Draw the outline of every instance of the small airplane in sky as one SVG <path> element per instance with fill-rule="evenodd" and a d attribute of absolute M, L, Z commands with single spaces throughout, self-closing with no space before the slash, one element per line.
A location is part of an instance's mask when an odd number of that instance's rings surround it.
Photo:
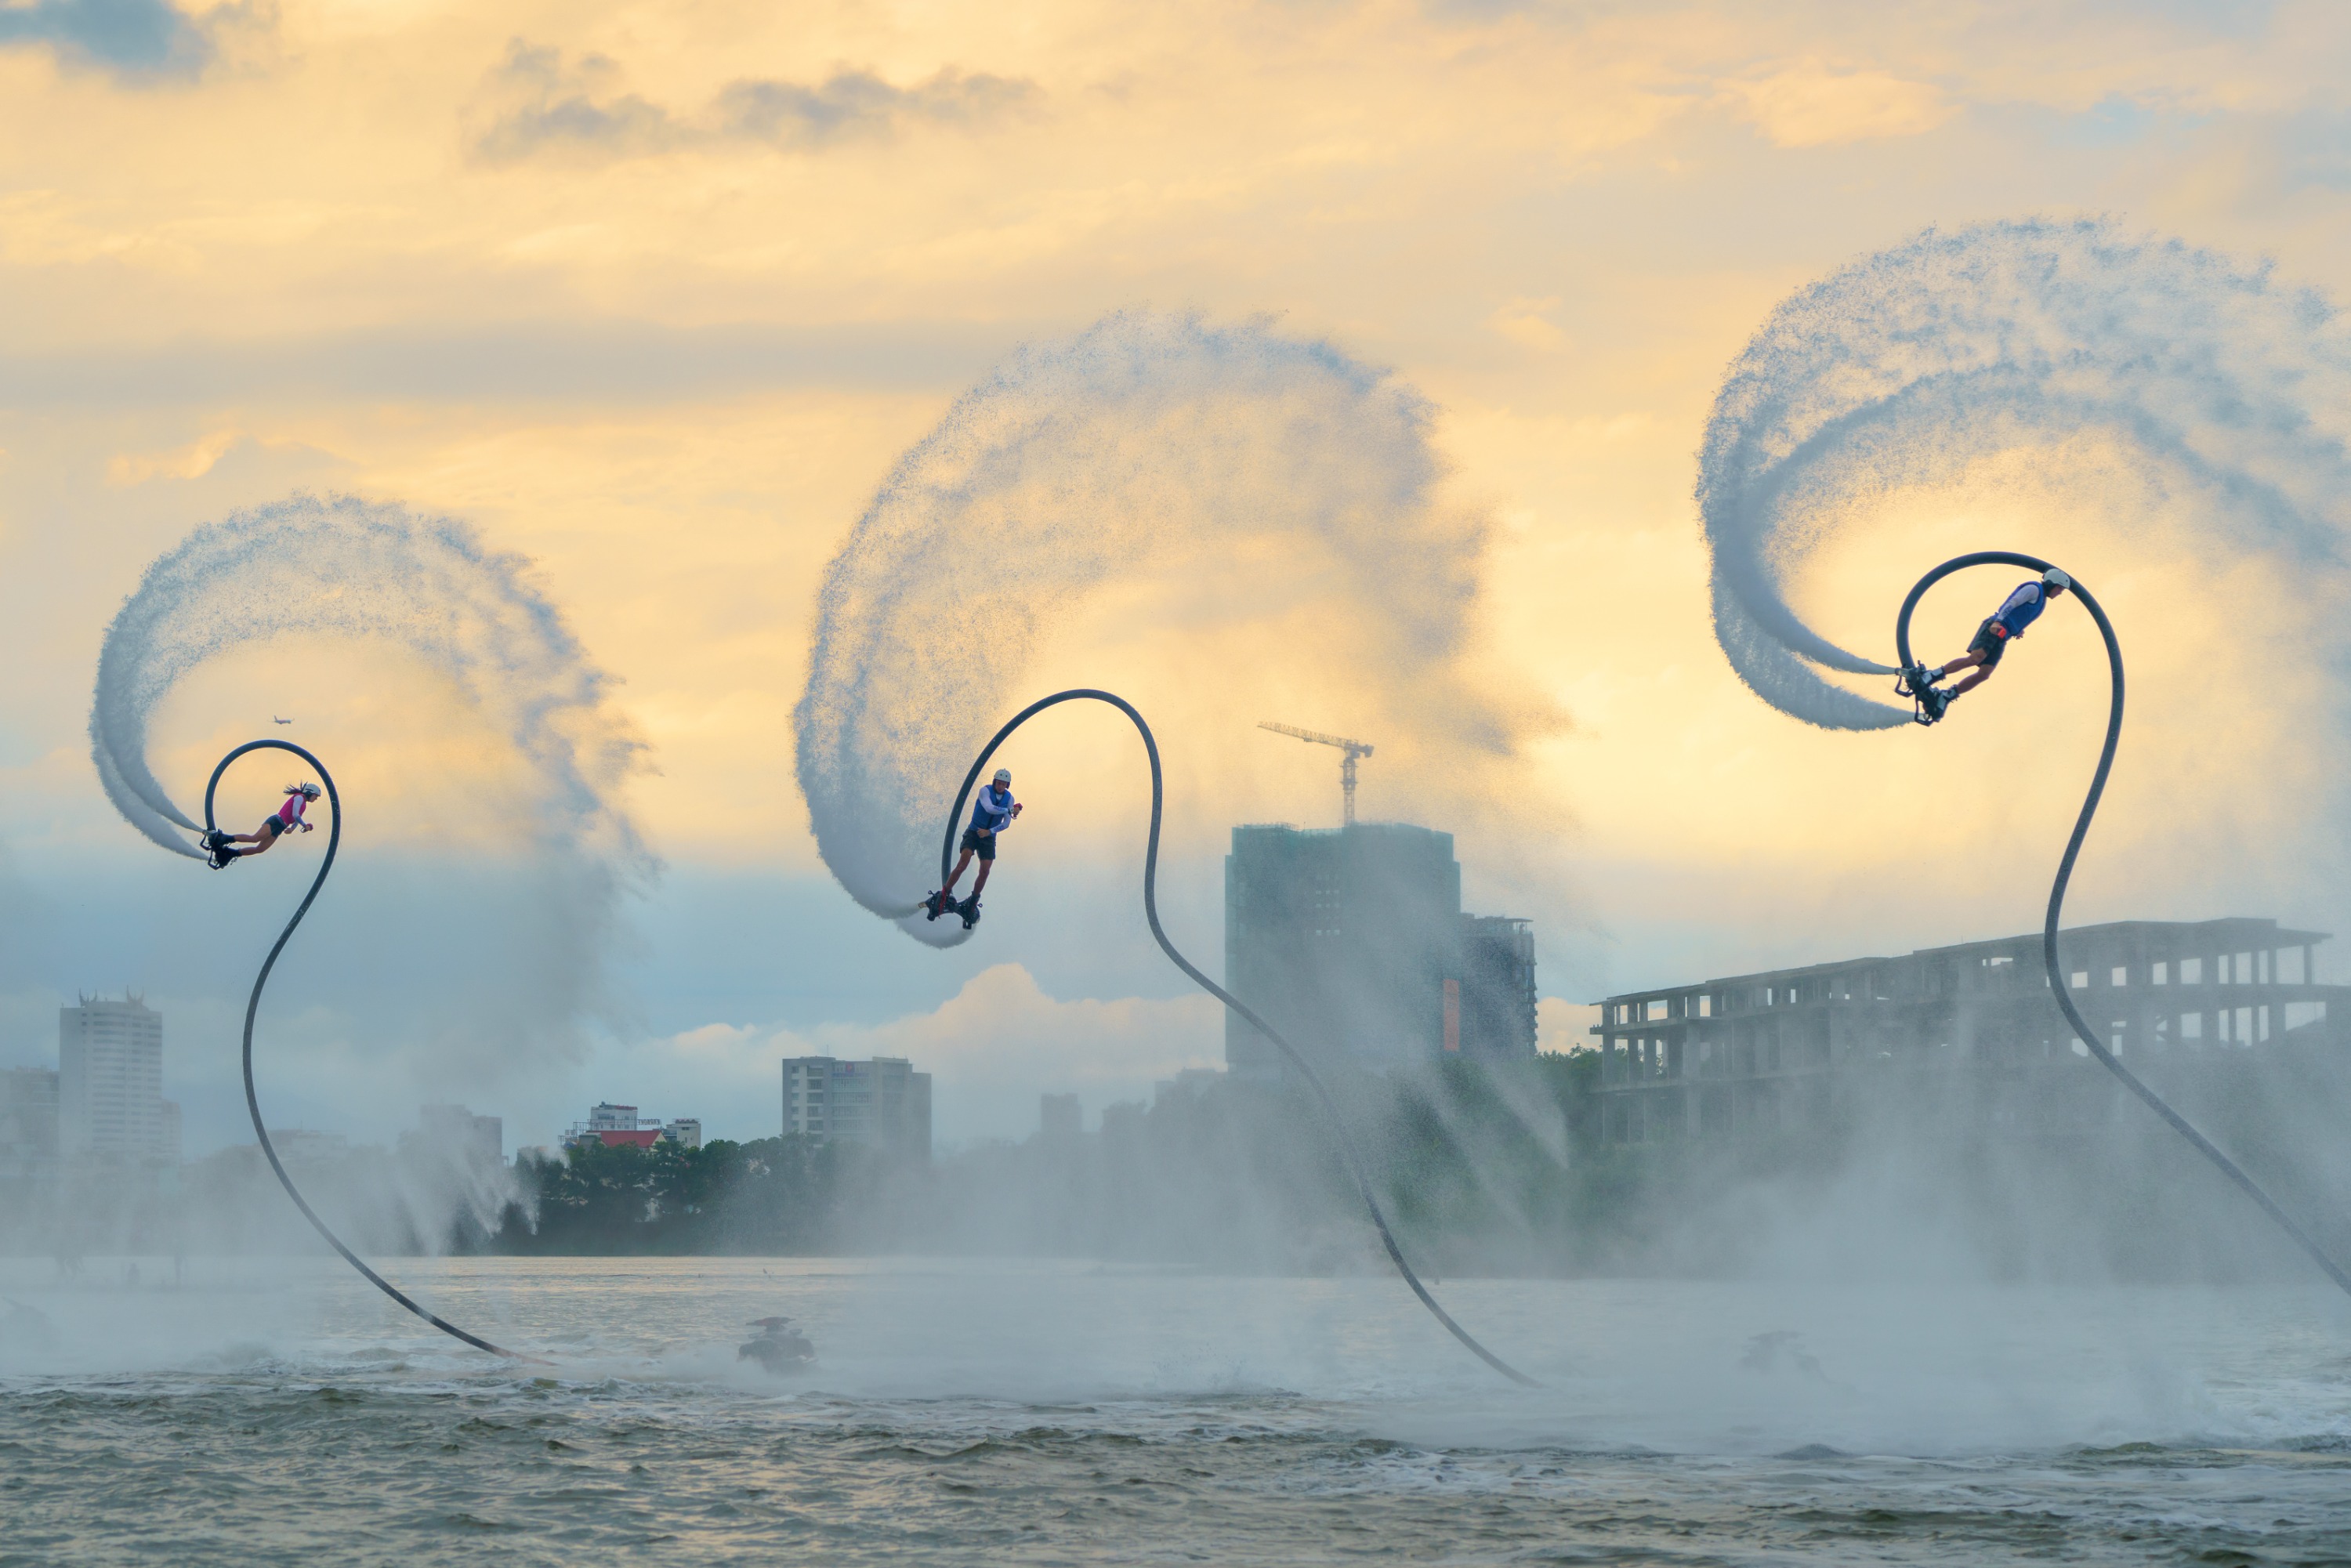
<path fill-rule="evenodd" d="M 294 721 L 290 719 L 277 716 L 273 715 L 273 719 L 276 724 L 282 726 L 289 725 Z"/>

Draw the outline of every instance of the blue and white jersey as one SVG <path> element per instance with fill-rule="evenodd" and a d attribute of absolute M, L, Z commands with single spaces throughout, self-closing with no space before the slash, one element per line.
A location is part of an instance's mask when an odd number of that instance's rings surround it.
<path fill-rule="evenodd" d="M 2041 615 L 2047 602 L 2042 581 L 2032 580 L 2020 585 L 2004 601 L 1992 618 L 2005 627 L 2011 639 L 2021 638 L 2029 625 Z"/>
<path fill-rule="evenodd" d="M 1000 833 L 1012 821 L 1014 799 L 1008 789 L 999 789 L 991 784 L 980 789 L 977 793 L 969 830 Z"/>

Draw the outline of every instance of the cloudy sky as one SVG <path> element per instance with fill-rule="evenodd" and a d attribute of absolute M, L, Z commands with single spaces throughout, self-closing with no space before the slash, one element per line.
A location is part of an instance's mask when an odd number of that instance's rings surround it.
<path fill-rule="evenodd" d="M 1325 341 L 1428 398 L 1448 509 L 1485 532 L 1461 676 L 1514 723 L 1506 755 L 1464 765 L 1422 732 L 1364 764 L 1364 811 L 1458 829 L 1471 907 L 1537 919 L 1552 1043 L 1605 990 L 2029 930 L 2103 709 L 2085 629 L 2044 634 L 2040 669 L 1935 735 L 1828 736 L 1771 712 L 1738 684 L 1711 639 L 1693 457 L 1723 371 L 1778 302 L 1835 268 L 1934 226 L 2085 214 L 2260 263 L 2333 300 L 2351 297 L 2351 16 L 2327 4 L 1246 4 L 1185 6 L 490 3 L 4 0 L 0 37 L 0 1065 L 53 1061 L 59 1001 L 129 986 L 162 1007 L 192 1153 L 242 1140 L 235 1030 L 249 972 L 318 841 L 219 879 L 139 838 L 99 793 L 86 729 L 99 638 L 146 565 L 204 522 L 308 490 L 466 519 L 494 549 L 518 553 L 613 688 L 611 717 L 644 744 L 625 806 L 660 864 L 576 974 L 545 950 L 560 885 L 507 831 L 501 758 L 444 683 L 381 646 L 299 643 L 238 650 L 190 675 L 157 716 L 153 758 L 184 804 L 225 746 L 272 727 L 351 763 L 352 857 L 285 970 L 264 1034 L 274 1121 L 384 1138 L 432 1098 L 505 1114 L 510 1145 L 545 1141 L 601 1097 L 749 1137 L 776 1131 L 778 1054 L 889 1051 L 936 1070 L 942 1139 L 1026 1134 L 1039 1091 L 1078 1089 L 1092 1108 L 1221 1054 L 1219 1018 L 1150 951 L 1133 906 L 1141 800 L 1106 728 L 1039 744 L 1021 781 L 1032 810 L 975 942 L 938 955 L 855 909 L 818 862 L 790 758 L 820 574 L 896 461 L 1007 355 L 1142 308 Z M 2292 674 L 2189 643 L 2259 613 L 2264 583 L 2122 554 L 2013 491 L 1908 501 L 1901 549 L 1856 541 L 1809 591 L 1823 623 L 1867 645 L 1934 547 L 2068 545 L 2103 563 L 2147 652 L 2105 852 L 2077 883 L 2083 918 L 2254 914 L 2323 924 L 2337 916 L 2341 831 L 2295 806 L 2333 738 L 2296 739 Z M 1040 653 L 1037 679 L 1101 679 L 1174 715 L 1169 903 L 1177 938 L 1215 966 L 1223 834 L 1234 821 L 1335 819 L 1334 758 L 1252 728 L 1381 723 L 1379 643 L 1200 630 L 1174 587 L 1071 620 Z"/>

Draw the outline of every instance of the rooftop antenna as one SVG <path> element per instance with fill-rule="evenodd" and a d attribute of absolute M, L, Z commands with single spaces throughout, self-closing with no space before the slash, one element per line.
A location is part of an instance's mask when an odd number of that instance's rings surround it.
<path fill-rule="evenodd" d="M 1356 821 L 1355 800 L 1358 758 L 1372 756 L 1374 748 L 1368 743 L 1264 720 L 1258 727 L 1310 742 L 1341 748 L 1344 754 L 1342 769 L 1343 802 L 1343 825 L 1353 826 Z"/>

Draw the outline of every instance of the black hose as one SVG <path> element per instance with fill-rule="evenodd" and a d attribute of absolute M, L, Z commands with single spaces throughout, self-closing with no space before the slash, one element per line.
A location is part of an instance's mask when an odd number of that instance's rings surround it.
<path fill-rule="evenodd" d="M 1151 774 L 1152 798 L 1144 877 L 1144 905 L 1149 928 L 1159 947 L 1184 974 L 1273 1041 L 1311 1089 L 1335 1132 L 1338 1146 L 1365 1207 L 1395 1268 L 1426 1308 L 1458 1341 L 1497 1372 L 1521 1386 L 1541 1386 L 1491 1353 L 1448 1315 L 1407 1263 L 1352 1145 L 1339 1107 L 1305 1058 L 1278 1030 L 1186 958 L 1165 934 L 1155 904 L 1155 880 L 1164 800 L 1163 771 L 1155 737 L 1140 713 L 1125 700 L 1103 690 L 1083 688 L 1061 691 L 1032 703 L 1005 724 L 975 759 L 949 811 L 941 852 L 941 889 L 946 888 L 964 806 L 982 770 L 1001 745 L 1029 718 L 1049 708 L 1071 700 L 1092 699 L 1115 707 L 1134 723 L 1145 747 Z"/>
<path fill-rule="evenodd" d="M 2100 760 L 2053 883 L 2044 923 L 2044 960 L 2050 988 L 2064 1014 L 2089 1051 L 2130 1090 L 2241 1188 L 2346 1292 L 2351 1292 L 2350 1275 L 2237 1164 L 2125 1066 L 2086 1022 L 2071 998 L 2067 972 L 2060 967 L 2058 949 L 2059 920 L 2069 881 L 2109 777 L 2117 748 L 2124 712 L 2125 681 L 2123 662 L 2115 629 L 2093 594 L 2075 578 L 2069 591 L 2079 597 L 2103 637 L 2110 666 L 2111 705 Z M 1948 574 L 1982 563 L 2013 565 L 2046 573 L 2052 563 L 2026 554 L 2006 551 L 1978 551 L 1948 560 L 1921 578 L 1904 601 L 1897 617 L 1896 638 L 1900 668 L 1907 673 L 1914 666 L 1907 635 L 1913 612 L 1928 588 Z"/>
<path fill-rule="evenodd" d="M 255 980 L 245 1018 L 242 1050 L 245 1092 L 253 1126 L 269 1165 L 289 1197 L 310 1224 L 347 1262 L 392 1300 L 441 1331 L 474 1347 L 511 1360 L 536 1361 L 461 1329 L 425 1309 L 381 1276 L 350 1249 L 313 1210 L 290 1178 L 272 1144 L 259 1111 L 253 1068 L 253 1037 L 257 1009 L 266 983 L 283 949 L 318 895 L 334 862 L 339 847 L 341 821 L 339 794 L 330 774 L 316 757 L 297 744 L 267 737 L 245 743 L 224 757 L 212 773 L 204 796 L 204 817 L 207 839 L 217 830 L 214 800 L 220 779 L 235 759 L 257 749 L 277 749 L 298 756 L 319 772 L 327 794 L 332 817 L 329 841 L 312 883 L 270 950 Z"/>

